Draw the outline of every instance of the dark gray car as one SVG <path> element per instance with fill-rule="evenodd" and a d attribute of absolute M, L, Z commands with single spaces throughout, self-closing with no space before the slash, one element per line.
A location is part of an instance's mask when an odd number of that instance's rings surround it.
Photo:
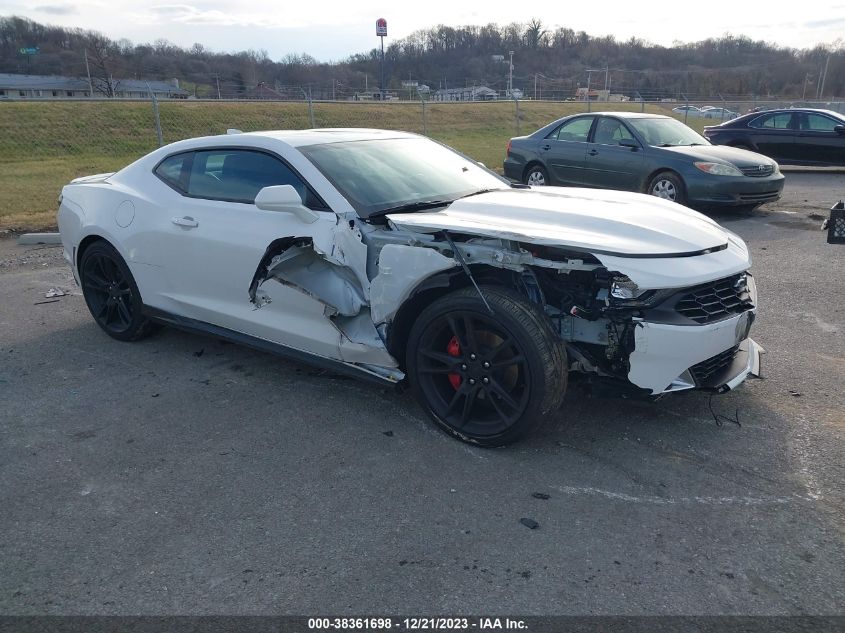
<path fill-rule="evenodd" d="M 679 121 L 667 116 L 625 112 L 577 114 L 560 119 L 527 136 L 514 138 L 509 142 L 504 167 L 505 177 L 531 185 L 554 185 L 604 188 L 648 193 L 696 208 L 731 207 L 751 208 L 779 199 L 785 181 L 776 162 L 760 154 L 736 148 L 712 146 L 707 140 Z"/>

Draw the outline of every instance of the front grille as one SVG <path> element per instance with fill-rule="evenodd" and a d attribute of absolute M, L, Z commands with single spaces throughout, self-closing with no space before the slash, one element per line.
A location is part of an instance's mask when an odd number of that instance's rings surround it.
<path fill-rule="evenodd" d="M 730 366 L 739 351 L 739 346 L 736 346 L 701 362 L 690 368 L 689 371 L 697 385 L 703 385 L 712 376 L 725 369 Z"/>
<path fill-rule="evenodd" d="M 737 275 L 691 288 L 676 304 L 675 308 L 678 313 L 700 324 L 712 323 L 753 308 L 754 306 L 748 287 L 747 275 L 743 273 Z"/>
<path fill-rule="evenodd" d="M 739 198 L 741 201 L 760 202 L 766 202 L 772 200 L 776 200 L 780 195 L 779 191 L 772 191 L 768 192 L 749 194 L 740 194 Z"/>
<path fill-rule="evenodd" d="M 774 170 L 772 165 L 758 165 L 756 166 L 741 168 L 742 173 L 747 176 L 752 177 L 763 177 L 770 176 Z"/>

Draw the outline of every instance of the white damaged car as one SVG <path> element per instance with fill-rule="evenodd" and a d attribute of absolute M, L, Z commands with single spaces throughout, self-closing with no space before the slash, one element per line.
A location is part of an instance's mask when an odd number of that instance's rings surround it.
<path fill-rule="evenodd" d="M 507 445 L 531 432 L 561 405 L 571 375 L 647 398 L 690 388 L 726 392 L 758 372 L 761 348 L 748 336 L 757 306 L 748 250 L 742 239 L 701 214 L 650 195 L 597 190 L 513 185 L 472 160 L 432 140 L 409 133 L 356 129 L 232 133 L 182 141 L 158 149 L 116 173 L 79 178 L 63 188 L 58 217 L 64 251 L 95 321 L 110 337 L 127 342 L 141 338 L 157 322 L 203 332 L 381 383 L 408 383 L 424 409 L 439 426 L 460 439 L 486 446 Z"/>

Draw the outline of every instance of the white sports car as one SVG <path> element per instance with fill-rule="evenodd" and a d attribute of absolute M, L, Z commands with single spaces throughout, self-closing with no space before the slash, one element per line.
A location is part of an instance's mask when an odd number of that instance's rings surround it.
<path fill-rule="evenodd" d="M 739 237 L 697 212 L 652 196 L 623 192 L 514 185 L 466 157 L 430 139 L 406 133 L 354 128 L 229 134 L 181 141 L 158 149 L 115 173 L 79 178 L 63 188 L 58 217 L 64 251 L 95 320 L 107 334 L 124 342 L 139 339 L 155 321 L 203 332 L 383 383 L 407 383 L 436 424 L 460 439 L 488 446 L 505 445 L 526 435 L 561 404 L 570 374 L 648 398 L 684 389 L 730 390 L 758 371 L 761 348 L 748 336 L 755 314 L 756 292 L 747 247 Z"/>

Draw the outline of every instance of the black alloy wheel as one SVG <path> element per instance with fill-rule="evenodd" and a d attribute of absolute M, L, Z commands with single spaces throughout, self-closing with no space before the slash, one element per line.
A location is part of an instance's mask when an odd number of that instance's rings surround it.
<path fill-rule="evenodd" d="M 499 446 L 510 443 L 534 431 L 542 421 L 543 414 L 558 407 L 566 388 L 565 351 L 538 310 L 523 297 L 503 288 L 484 288 L 484 295 L 493 310 L 492 315 L 473 288 L 459 291 L 435 302 L 422 313 L 412 329 L 407 357 L 411 382 L 416 395 L 431 417 L 445 430 L 461 439 L 486 446 Z"/>
<path fill-rule="evenodd" d="M 149 321 L 142 316 L 140 295 L 132 275 L 123 259 L 113 247 L 105 242 L 96 242 L 85 250 L 80 261 L 80 274 L 83 293 L 87 305 L 97 324 L 108 334 L 114 338 L 125 341 L 135 340 L 146 334 L 150 327 Z"/>

